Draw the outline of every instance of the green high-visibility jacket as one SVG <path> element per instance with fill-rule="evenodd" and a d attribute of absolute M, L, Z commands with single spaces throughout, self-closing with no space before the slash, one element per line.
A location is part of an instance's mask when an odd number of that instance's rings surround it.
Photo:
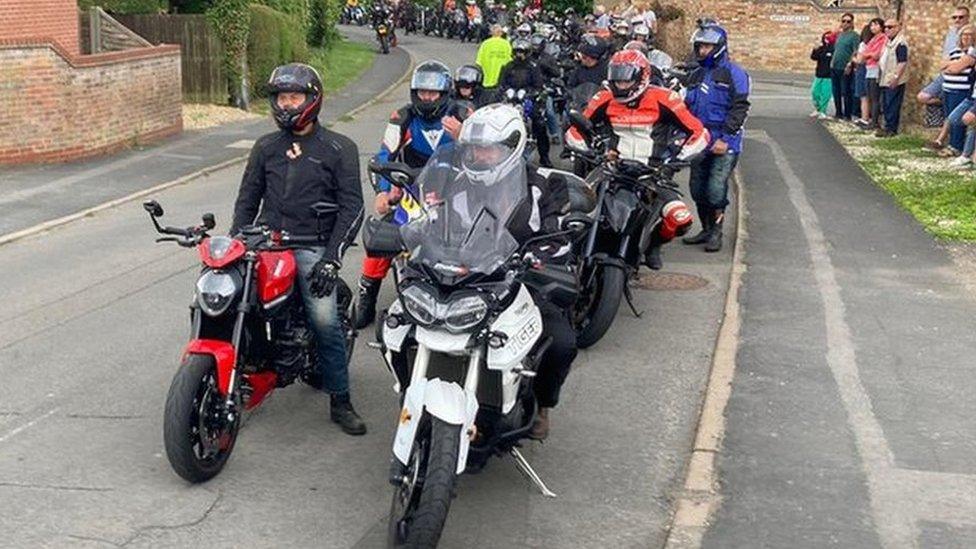
<path fill-rule="evenodd" d="M 482 69 L 484 73 L 484 86 L 489 88 L 497 85 L 502 68 L 512 60 L 512 49 L 511 45 L 507 39 L 500 37 L 491 37 L 483 42 L 478 51 L 476 62 Z"/>

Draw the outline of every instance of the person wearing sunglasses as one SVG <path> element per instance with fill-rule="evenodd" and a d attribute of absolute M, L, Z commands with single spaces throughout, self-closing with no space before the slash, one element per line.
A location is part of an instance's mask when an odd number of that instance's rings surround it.
<path fill-rule="evenodd" d="M 900 113 L 904 97 L 905 88 L 908 80 L 908 69 L 909 53 L 908 44 L 902 31 L 900 22 L 894 19 L 888 19 L 884 26 L 888 39 L 879 63 L 881 70 L 881 74 L 879 84 L 882 89 L 882 101 L 885 123 L 883 127 L 877 130 L 876 137 L 889 137 L 897 134 L 900 121 Z"/>
<path fill-rule="evenodd" d="M 854 31 L 854 15 L 846 12 L 840 19 L 840 27 L 834 47 L 834 53 L 831 65 L 831 78 L 836 118 L 850 120 L 854 109 L 854 79 L 852 63 L 852 58 L 856 51 L 860 40 L 859 34 Z"/>
<path fill-rule="evenodd" d="M 970 9 L 966 6 L 958 6 L 954 11 L 950 19 L 951 24 L 944 38 L 942 49 L 942 59 L 948 58 L 956 47 L 960 38 L 960 30 L 970 22 Z M 919 103 L 930 109 L 942 104 L 944 97 L 943 93 L 944 79 L 941 72 L 919 92 L 916 98 Z M 938 151 L 944 148 L 949 136 L 949 124 L 946 120 L 942 125 L 938 137 L 934 140 L 925 144 L 926 148 Z"/>

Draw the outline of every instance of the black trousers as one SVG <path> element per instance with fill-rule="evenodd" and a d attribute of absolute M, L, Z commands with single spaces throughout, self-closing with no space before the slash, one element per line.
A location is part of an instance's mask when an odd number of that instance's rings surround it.
<path fill-rule="evenodd" d="M 550 147 L 548 132 L 545 121 L 544 112 L 544 108 L 541 113 L 533 116 L 531 123 L 531 132 L 536 141 L 540 163 L 547 166 L 550 165 L 549 155 Z"/>
<path fill-rule="evenodd" d="M 846 75 L 844 69 L 831 69 L 831 74 L 832 88 L 835 107 L 835 115 L 837 118 L 850 119 L 853 112 L 853 105 L 855 100 L 854 93 L 854 74 Z"/>
<path fill-rule="evenodd" d="M 566 311 L 560 309 L 550 303 L 539 300 L 539 306 L 543 322 L 543 328 L 542 339 L 552 337 L 552 341 L 541 359 L 533 386 L 539 407 L 554 408 L 558 403 L 561 388 L 566 379 L 577 354 L 576 334 Z"/>

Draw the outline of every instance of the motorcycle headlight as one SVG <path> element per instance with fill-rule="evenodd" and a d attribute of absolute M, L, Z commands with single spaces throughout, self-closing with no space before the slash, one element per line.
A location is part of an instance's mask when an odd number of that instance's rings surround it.
<path fill-rule="evenodd" d="M 437 320 L 437 301 L 431 294 L 419 286 L 414 285 L 406 287 L 401 293 L 402 302 L 409 315 L 422 325 L 428 326 Z"/>
<path fill-rule="evenodd" d="M 236 279 L 231 273 L 216 271 L 206 271 L 198 280 L 196 284 L 197 301 L 203 312 L 210 316 L 218 316 L 226 312 L 242 285 L 238 276 Z"/>
<path fill-rule="evenodd" d="M 476 325 L 484 319 L 488 311 L 488 306 L 486 302 L 482 297 L 475 295 L 471 295 L 455 300 L 449 304 L 444 319 L 444 323 L 448 330 L 455 331 L 463 331 Z"/>

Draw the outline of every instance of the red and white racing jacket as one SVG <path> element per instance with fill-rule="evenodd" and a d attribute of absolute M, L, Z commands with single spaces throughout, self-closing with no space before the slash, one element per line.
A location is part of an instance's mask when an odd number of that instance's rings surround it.
<path fill-rule="evenodd" d="M 609 123 L 616 137 L 613 149 L 617 150 L 621 159 L 640 161 L 646 163 L 652 156 L 655 147 L 654 134 L 655 127 L 663 123 L 677 123 L 691 134 L 678 156 L 678 160 L 686 159 L 705 150 L 709 143 L 709 132 L 686 106 L 680 95 L 666 88 L 650 86 L 639 98 L 626 105 L 615 100 L 611 91 L 607 89 L 600 90 L 589 102 L 582 114 L 596 124 Z M 581 134 L 571 126 L 566 135 L 566 145 L 580 149 L 586 149 L 587 145 Z"/>

